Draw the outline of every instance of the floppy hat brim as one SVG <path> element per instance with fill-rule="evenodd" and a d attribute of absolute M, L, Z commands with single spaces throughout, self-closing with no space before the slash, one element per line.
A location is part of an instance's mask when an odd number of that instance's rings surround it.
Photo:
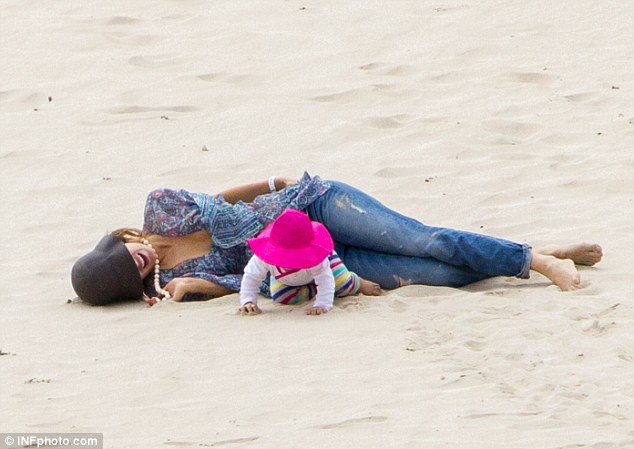
<path fill-rule="evenodd" d="M 334 251 L 334 245 L 331 236 L 323 224 L 316 222 L 311 222 L 314 238 L 310 244 L 299 247 L 293 247 L 279 246 L 272 240 L 270 235 L 273 225 L 269 225 L 258 237 L 246 240 L 255 255 L 268 264 L 291 269 L 306 269 L 317 265 L 320 263 Z"/>
<path fill-rule="evenodd" d="M 71 280 L 74 290 L 81 299 L 94 305 L 103 305 L 125 299 L 140 299 L 143 295 L 143 283 L 137 267 L 131 255 L 122 241 L 111 235 L 106 235 L 101 239 L 93 250 L 77 260 L 72 269 Z"/>

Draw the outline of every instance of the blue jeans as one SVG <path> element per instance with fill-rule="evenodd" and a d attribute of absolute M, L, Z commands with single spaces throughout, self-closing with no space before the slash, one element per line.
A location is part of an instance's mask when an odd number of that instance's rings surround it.
<path fill-rule="evenodd" d="M 412 284 L 459 287 L 487 278 L 497 276 L 514 276 L 528 279 L 531 259 L 530 246 L 483 235 L 444 228 L 432 227 L 393 211 L 365 193 L 344 183 L 329 181 L 332 186 L 327 192 L 312 203 L 306 210 L 311 219 L 325 225 L 333 237 L 336 251 L 349 269 L 363 278 L 377 282 L 386 290 Z"/>

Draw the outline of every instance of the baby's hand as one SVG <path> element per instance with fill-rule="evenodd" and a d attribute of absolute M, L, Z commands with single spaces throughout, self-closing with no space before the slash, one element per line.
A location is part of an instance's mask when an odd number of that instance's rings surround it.
<path fill-rule="evenodd" d="M 307 315 L 318 315 L 325 314 L 329 311 L 328 310 L 322 307 L 310 307 L 306 312 Z"/>
<path fill-rule="evenodd" d="M 261 309 L 255 304 L 251 302 L 249 302 L 239 308 L 239 313 L 243 315 L 256 315 L 261 313 Z"/>

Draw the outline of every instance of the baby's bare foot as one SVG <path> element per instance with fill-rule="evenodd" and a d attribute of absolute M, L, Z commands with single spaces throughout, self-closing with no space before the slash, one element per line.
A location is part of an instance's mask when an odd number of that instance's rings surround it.
<path fill-rule="evenodd" d="M 582 265 L 591 266 L 601 261 L 603 254 L 601 246 L 597 244 L 577 243 L 578 244 L 562 245 L 550 245 L 534 250 L 540 254 L 553 256 L 559 259 L 571 259 L 575 264 Z"/>
<path fill-rule="evenodd" d="M 358 292 L 367 296 L 380 296 L 382 292 L 379 284 L 373 282 L 359 277 L 360 282 L 360 286 Z"/>

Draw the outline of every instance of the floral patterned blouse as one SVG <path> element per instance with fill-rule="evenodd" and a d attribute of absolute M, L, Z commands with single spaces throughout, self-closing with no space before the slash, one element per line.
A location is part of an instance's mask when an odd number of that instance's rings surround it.
<path fill-rule="evenodd" d="M 203 230 L 209 231 L 212 241 L 212 247 L 209 253 L 203 256 L 187 260 L 171 269 L 160 270 L 160 282 L 163 286 L 175 277 L 193 277 L 207 280 L 235 291 L 239 291 L 244 268 L 252 255 L 246 240 L 259 234 L 262 229 L 272 222 L 287 208 L 303 210 L 330 188 L 328 182 L 304 173 L 298 184 L 285 188 L 279 192 L 257 196 L 252 203 L 239 202 L 235 204 L 227 203 L 221 195 L 214 196 L 201 193 L 194 193 L 183 190 L 161 189 L 152 191 L 146 200 L 143 229 L 144 233 L 173 237 L 181 236 Z M 206 299 L 203 295 L 187 294 L 184 301 Z M 146 294 L 155 295 L 151 280 L 146 285 Z M 268 283 L 263 283 L 262 292 L 268 296 Z"/>

